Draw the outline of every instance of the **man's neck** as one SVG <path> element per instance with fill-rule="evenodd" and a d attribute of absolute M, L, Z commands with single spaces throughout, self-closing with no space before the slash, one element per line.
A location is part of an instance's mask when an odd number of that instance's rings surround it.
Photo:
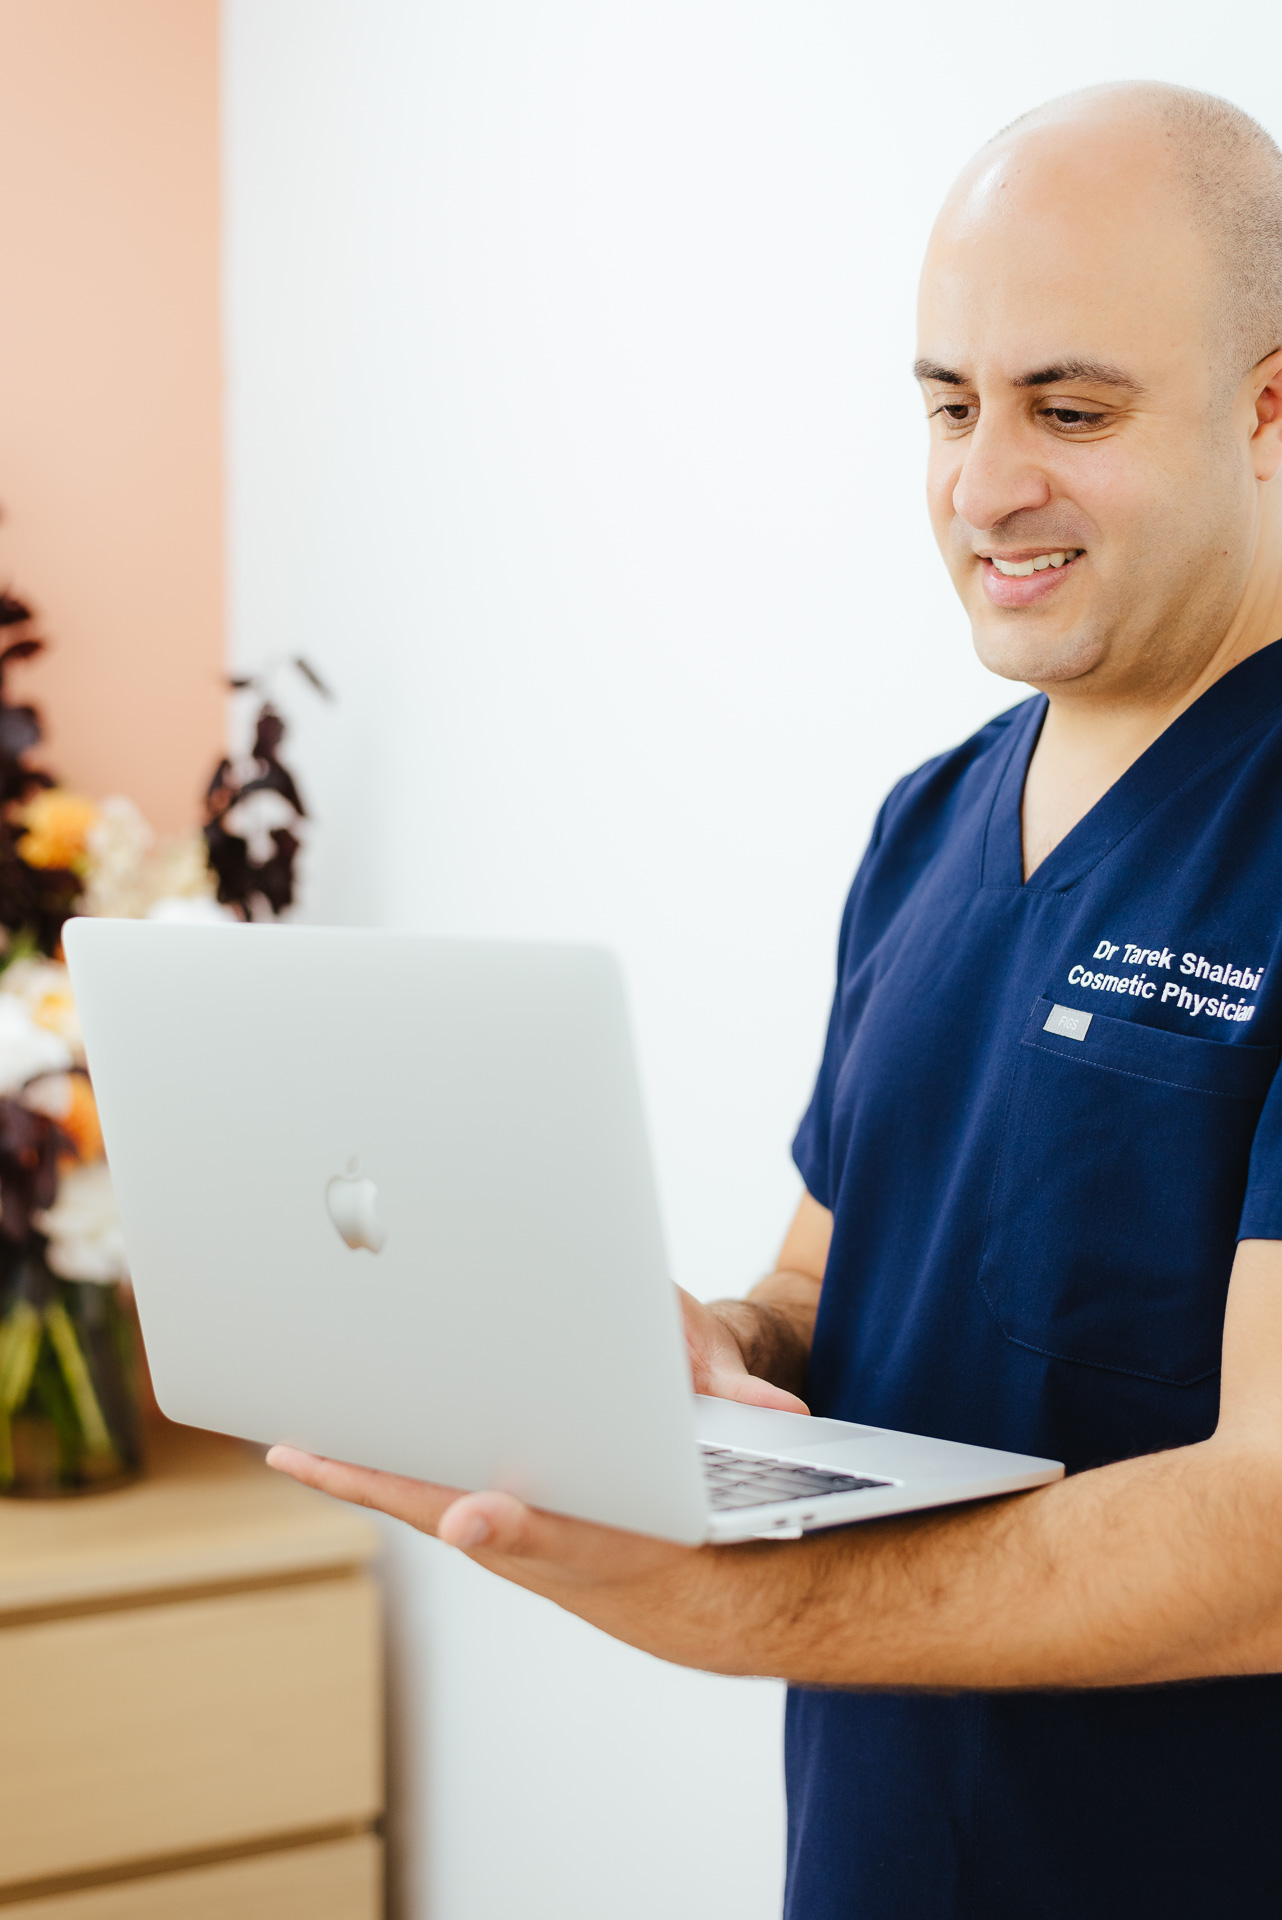
<path fill-rule="evenodd" d="M 1048 688 L 1049 706 L 1042 733 L 1030 763 L 1023 798 L 1024 876 L 1025 880 L 1155 740 L 1217 680 L 1255 652 L 1282 637 L 1282 483 L 1262 489 L 1262 518 L 1254 562 L 1238 607 L 1213 650 L 1175 684 L 1164 683 L 1122 695 L 1107 690 L 1088 697 L 1060 695 Z"/>

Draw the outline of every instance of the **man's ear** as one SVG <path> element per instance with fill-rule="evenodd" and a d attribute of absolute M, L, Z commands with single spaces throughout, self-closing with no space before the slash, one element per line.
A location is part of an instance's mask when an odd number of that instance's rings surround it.
<path fill-rule="evenodd" d="M 1248 389 L 1254 396 L 1255 427 L 1251 437 L 1251 447 L 1255 476 L 1262 481 L 1272 480 L 1282 467 L 1282 347 L 1260 361 L 1248 376 Z"/>

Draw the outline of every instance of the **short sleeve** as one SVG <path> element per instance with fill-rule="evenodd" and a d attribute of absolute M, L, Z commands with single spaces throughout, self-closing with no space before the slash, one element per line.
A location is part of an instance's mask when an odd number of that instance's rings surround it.
<path fill-rule="evenodd" d="M 1247 1190 L 1237 1238 L 1282 1239 L 1282 1075 L 1276 1072 L 1256 1128 L 1249 1164 Z"/>
<path fill-rule="evenodd" d="M 793 1141 L 792 1156 L 808 1192 L 823 1206 L 831 1210 L 835 1201 L 830 1154 L 833 1094 L 836 1080 L 847 1046 L 841 1015 L 842 998 L 841 987 L 852 916 L 853 891 L 844 910 L 838 949 L 837 983 L 829 1018 L 823 1056 L 812 1097 Z"/>
<path fill-rule="evenodd" d="M 837 980 L 822 1059 L 812 1098 L 793 1142 L 793 1158 L 811 1196 L 831 1210 L 841 1178 L 842 1132 L 839 1119 L 834 1147 L 834 1109 L 842 1068 L 854 1041 L 861 1013 L 855 978 L 916 885 L 923 871 L 945 844 L 970 771 L 1004 735 L 1012 719 L 1038 711 L 1040 695 L 992 721 L 958 749 L 929 762 L 896 784 L 882 805 L 844 908 L 838 949 Z"/>
<path fill-rule="evenodd" d="M 879 813 L 869 845 L 852 884 L 843 913 L 838 944 L 836 982 L 822 1059 L 812 1097 L 793 1141 L 792 1156 L 809 1194 L 831 1211 L 840 1171 L 832 1166 L 832 1117 L 836 1082 L 851 1039 L 843 1017 L 843 983 L 861 956 L 853 950 L 866 944 L 856 933 L 859 911 L 867 893 L 888 810 L 899 788 L 890 795 Z"/>

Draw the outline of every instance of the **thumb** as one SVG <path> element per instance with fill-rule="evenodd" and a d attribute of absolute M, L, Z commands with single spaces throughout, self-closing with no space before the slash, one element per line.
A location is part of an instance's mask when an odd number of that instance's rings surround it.
<path fill-rule="evenodd" d="M 537 1546 L 538 1516 L 513 1496 L 504 1492 L 488 1491 L 465 1495 L 454 1502 L 441 1517 L 435 1529 L 437 1540 L 466 1552 L 484 1547 L 493 1552 L 522 1555 L 532 1554 Z"/>
<path fill-rule="evenodd" d="M 710 1390 L 714 1396 L 746 1404 L 808 1416 L 810 1410 L 806 1403 L 797 1396 L 755 1375 L 730 1369 L 718 1369 Z"/>

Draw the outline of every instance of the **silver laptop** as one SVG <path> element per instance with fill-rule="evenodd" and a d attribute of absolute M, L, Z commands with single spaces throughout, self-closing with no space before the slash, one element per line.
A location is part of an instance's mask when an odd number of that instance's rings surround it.
<path fill-rule="evenodd" d="M 333 1456 L 464 1489 L 502 1488 L 542 1507 L 683 1542 L 729 1541 L 831 1525 L 1032 1487 L 1060 1477 L 1059 1463 L 823 1418 L 786 1414 L 693 1395 L 676 1300 L 668 1272 L 619 968 L 607 953 L 588 947 L 453 941 L 371 931 L 74 920 L 64 934 L 155 1386 L 162 1409 L 175 1421 Z"/>

